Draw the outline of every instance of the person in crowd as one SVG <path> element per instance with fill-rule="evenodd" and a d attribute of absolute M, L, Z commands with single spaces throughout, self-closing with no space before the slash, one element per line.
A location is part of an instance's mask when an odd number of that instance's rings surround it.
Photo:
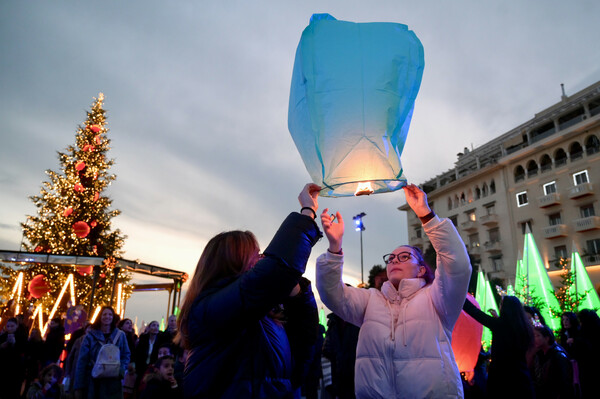
<path fill-rule="evenodd" d="M 580 325 L 580 335 L 584 349 L 585 356 L 582 357 L 579 364 L 579 376 L 582 398 L 596 398 L 600 390 L 600 319 L 596 311 L 589 309 L 583 309 L 578 314 Z"/>
<path fill-rule="evenodd" d="M 175 361 L 174 357 L 167 355 L 159 358 L 153 367 L 153 372 L 144 377 L 145 388 L 139 397 L 141 399 L 162 399 L 166 398 L 171 399 L 176 399 L 183 398 L 183 392 L 174 376 L 174 365 Z"/>
<path fill-rule="evenodd" d="M 135 368 L 136 366 L 137 381 L 136 385 L 139 386 L 148 366 L 156 362 L 158 358 L 158 349 L 162 343 L 162 337 L 160 334 L 158 321 L 153 321 L 148 324 L 147 332 L 140 335 L 135 349 L 134 356 Z"/>
<path fill-rule="evenodd" d="M 42 369 L 39 374 L 39 379 L 33 383 L 27 392 L 26 397 L 28 399 L 61 399 L 65 398 L 65 393 L 61 382 L 62 374 L 62 370 L 58 365 L 51 363 Z"/>
<path fill-rule="evenodd" d="M 146 383 L 148 376 L 152 374 L 156 374 L 157 371 L 154 364 L 150 364 L 146 369 L 144 376 L 140 380 L 138 388 L 138 392 L 143 392 L 146 387 Z M 163 357 L 168 356 L 173 356 L 171 349 L 171 345 L 168 343 L 162 343 L 158 349 L 157 354 L 157 360 L 159 360 Z"/>
<path fill-rule="evenodd" d="M 55 363 L 58 361 L 65 346 L 65 330 L 62 324 L 61 318 L 55 318 L 50 321 L 48 330 L 45 341 L 44 352 L 43 367 L 51 363 Z"/>
<path fill-rule="evenodd" d="M 187 349 L 183 349 L 179 351 L 180 354 L 175 357 L 174 371 L 174 375 L 178 383 L 178 385 L 183 387 L 183 383 L 185 364 L 186 363 L 189 351 Z"/>
<path fill-rule="evenodd" d="M 535 398 L 531 376 L 528 369 L 526 355 L 529 349 L 533 344 L 533 327 L 530 320 L 526 315 L 522 305 L 518 298 L 513 296 L 504 296 L 501 303 L 500 316 L 496 317 L 489 316 L 466 299 L 464 309 L 469 315 L 492 331 L 491 358 L 491 363 L 488 370 L 487 392 L 489 398 L 499 398 L 504 396 L 505 392 L 518 392 L 521 398 Z"/>
<path fill-rule="evenodd" d="M 91 328 L 91 323 L 86 322 L 84 326 L 78 329 L 71 337 L 70 341 L 74 341 L 65 361 L 64 376 L 65 376 L 64 387 L 65 392 L 72 396 L 73 389 L 72 389 L 75 377 L 76 368 L 80 350 L 85 336 Z"/>
<path fill-rule="evenodd" d="M 391 253 L 384 256 L 388 278 L 381 289 L 363 289 L 347 286 L 342 282 L 343 253 L 342 242 L 344 227 L 342 216 L 337 212 L 334 219 L 326 208 L 321 215 L 323 228 L 329 242 L 328 251 L 317 259 L 317 286 L 321 299 L 328 308 L 345 321 L 360 327 L 356 356 L 355 375 L 355 392 L 357 398 L 382 398 L 399 397 L 414 398 L 437 397 L 459 397 L 463 395 L 461 378 L 451 346 L 451 333 L 465 300 L 471 271 L 471 267 L 465 246 L 453 224 L 449 219 L 440 220 L 429 207 L 426 194 L 413 184 L 404 187 L 407 203 L 420 219 L 429 238 L 437 253 L 437 266 L 435 277 L 418 248 L 405 245 L 398 247 Z"/>
<path fill-rule="evenodd" d="M 388 280 L 386 268 L 380 265 L 374 265 L 371 269 L 369 273 L 368 282 L 368 288 L 375 288 L 380 290 L 384 282 Z"/>
<path fill-rule="evenodd" d="M 172 343 L 177 333 L 177 316 L 175 315 L 170 315 L 167 321 L 167 325 L 166 329 L 162 333 L 164 338 L 162 339 L 166 342 Z"/>
<path fill-rule="evenodd" d="M 526 314 L 529 318 L 533 327 L 539 324 L 543 325 L 547 325 L 543 316 L 537 307 L 531 306 L 525 306 L 524 304 L 523 308 Z"/>
<path fill-rule="evenodd" d="M 330 313 L 327 317 L 328 318 L 326 335 L 323 347 L 323 354 L 331 363 L 331 374 L 332 384 L 329 389 L 329 394 L 340 399 L 351 399 L 355 398 L 354 370 L 355 368 L 356 352 L 360 328 L 355 325 L 345 321 L 334 313 Z"/>
<path fill-rule="evenodd" d="M 179 314 L 176 343 L 189 351 L 184 374 L 184 397 L 237 398 L 247 397 L 290 398 L 297 389 L 293 382 L 297 366 L 304 367 L 306 354 L 305 345 L 313 345 L 316 340 L 318 317 L 315 301 L 309 283 L 300 284 L 313 245 L 322 237 L 315 220 L 318 207 L 317 196 L 321 188 L 314 184 L 306 184 L 298 198 L 301 208 L 300 213 L 291 213 L 283 222 L 269 245 L 261 256 L 256 238 L 250 231 L 231 231 L 218 234 L 209 240 L 201 255 Z M 286 324 L 301 327 L 290 337 L 284 326 L 284 319 Z M 284 314 L 280 313 L 279 304 L 283 304 Z M 304 342 L 291 342 L 300 339 Z"/>
<path fill-rule="evenodd" d="M 536 396 L 537 398 L 552 399 L 570 399 L 575 398 L 575 390 L 573 384 L 571 363 L 567 353 L 562 347 L 555 342 L 554 334 L 550 328 L 546 326 L 540 325 L 534 328 L 535 345 L 537 352 L 534 361 L 533 374 Z"/>
<path fill-rule="evenodd" d="M 111 307 L 105 306 L 101 308 L 99 316 L 92 325 L 89 331 L 84 337 L 79 353 L 77 362 L 73 387 L 76 399 L 81 399 L 85 398 L 90 399 L 95 398 L 110 399 L 123 397 L 121 383 L 121 379 L 124 375 L 130 360 L 130 353 L 124 332 L 116 328 L 117 318 L 114 311 Z M 97 359 L 101 346 L 108 343 L 113 343 L 119 348 L 120 356 L 120 375 L 116 377 L 92 378 L 92 369 Z"/>
<path fill-rule="evenodd" d="M 128 318 L 124 318 L 118 322 L 117 327 L 125 333 L 127 340 L 128 345 L 131 353 L 134 353 L 136 345 L 138 338 L 135 333 L 132 320 Z"/>
<path fill-rule="evenodd" d="M 0 399 L 8 399 L 19 398 L 21 387 L 25 377 L 25 369 L 24 360 L 26 344 L 26 337 L 18 333 L 18 322 L 16 318 L 11 317 L 5 323 L 3 332 L 0 335 Z"/>
<path fill-rule="evenodd" d="M 39 328 L 32 328 L 30 332 L 25 351 L 25 374 L 26 378 L 25 393 L 29 387 L 38 376 L 42 368 L 42 364 L 44 355 L 44 341 L 41 332 Z"/>

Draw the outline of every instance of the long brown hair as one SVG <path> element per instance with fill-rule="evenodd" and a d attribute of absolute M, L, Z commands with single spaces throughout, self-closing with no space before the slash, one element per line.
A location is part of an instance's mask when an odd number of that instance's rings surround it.
<path fill-rule="evenodd" d="M 224 278 L 238 276 L 249 268 L 259 248 L 256 238 L 250 231 L 241 231 L 237 230 L 218 234 L 209 241 L 202 252 L 182 305 L 178 319 L 178 332 L 173 342 L 189 350 L 188 318 L 194 301 L 205 288 L 215 282 Z"/>

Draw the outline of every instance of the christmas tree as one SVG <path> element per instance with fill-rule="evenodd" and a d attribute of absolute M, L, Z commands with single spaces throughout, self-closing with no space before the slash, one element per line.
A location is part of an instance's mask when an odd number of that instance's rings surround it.
<path fill-rule="evenodd" d="M 114 266 L 124 244 L 125 236 L 117 229 L 111 232 L 111 220 L 121 212 L 110 208 L 112 202 L 103 192 L 116 177 L 108 172 L 114 161 L 106 157 L 111 141 L 107 138 L 106 113 L 103 107 L 104 96 L 101 92 L 91 108 L 83 125 L 78 126 L 75 145 L 68 146 L 64 152 L 58 152 L 62 172 L 46 171 L 49 181 L 43 182 L 40 195 L 29 197 L 39 210 L 37 216 L 27 216 L 27 223 L 22 223 L 23 233 L 28 242 L 23 244 L 25 251 L 63 255 L 103 257 L 104 261 L 94 282 L 92 266 L 60 265 L 35 263 L 2 267 L 1 274 L 9 277 L 5 282 L 5 302 L 7 293 L 12 295 L 14 302 L 19 296 L 12 293 L 21 273 L 23 282 L 20 303 L 15 304 L 21 309 L 41 305 L 41 310 L 47 315 L 53 307 L 69 276 L 73 274 L 76 302 L 87 308 L 94 290 L 93 305 L 110 304 L 114 287 L 122 283 L 123 300 L 131 295 L 130 275 Z M 66 308 L 70 295 L 65 295 L 59 304 L 59 311 Z"/>
<path fill-rule="evenodd" d="M 574 289 L 575 281 L 575 275 L 568 267 L 567 259 L 562 258 L 558 261 L 562 269 L 560 276 L 561 278 L 561 287 L 553 293 L 558 301 L 559 307 L 551 307 L 550 312 L 553 317 L 561 317 L 564 312 L 577 312 L 580 305 L 585 299 L 590 290 L 582 292 Z"/>

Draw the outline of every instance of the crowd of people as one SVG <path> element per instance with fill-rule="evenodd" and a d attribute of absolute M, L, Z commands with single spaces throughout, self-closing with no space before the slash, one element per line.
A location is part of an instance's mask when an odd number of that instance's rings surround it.
<path fill-rule="evenodd" d="M 485 313 L 465 298 L 472 270 L 464 243 L 450 220 L 439 218 L 429 206 L 425 192 L 412 184 L 404 187 L 407 203 L 419 218 L 437 254 L 436 265 L 427 265 L 419 248 L 402 245 L 383 257 L 384 265 L 372 268 L 367 289 L 342 283 L 344 219 L 340 213 L 330 214 L 327 208 L 320 213 L 320 222 L 329 246 L 317 260 L 316 287 L 324 304 L 331 310 L 327 331 L 320 324 L 311 282 L 303 276 L 313 246 L 323 235 L 317 223 L 319 185 L 307 184 L 298 195 L 301 211 L 289 213 L 267 247 L 262 253 L 255 237 L 250 231 L 228 231 L 214 236 L 204 248 L 178 315 L 169 317 L 167 328 L 160 332 L 158 322 L 152 321 L 138 338 L 130 319 L 120 320 L 111 307 L 103 307 L 95 321 L 70 335 L 67 342 L 60 318 L 52 321 L 45 337 L 22 318 L 9 318 L 0 336 L 0 399 L 7 398 L 302 398 L 496 398 L 501 397 L 536 398 L 592 398 L 600 392 L 600 319 L 594 309 L 563 313 L 560 332 L 551 331 L 538 309 L 524 305 L 514 296 L 503 296 L 499 315 Z M 482 349 L 474 371 L 460 374 L 451 345 L 453 328 L 462 310 L 492 331 L 491 354 Z"/>
<path fill-rule="evenodd" d="M 147 325 L 143 333 L 137 336 L 130 319 L 120 319 L 111 307 L 104 306 L 93 324 L 88 323 L 65 338 L 65 331 L 60 318 L 52 320 L 44 338 L 39 329 L 28 324 L 21 315 L 7 320 L 0 335 L 0 399 L 8 399 L 121 398 L 183 398 L 183 369 L 187 352 L 173 343 L 177 325 L 176 316 L 170 316 L 166 330 L 160 332 L 158 322 L 154 321 Z M 118 349 L 117 365 L 113 374 L 101 374 L 97 378 L 99 353 L 105 344 L 114 344 Z"/>

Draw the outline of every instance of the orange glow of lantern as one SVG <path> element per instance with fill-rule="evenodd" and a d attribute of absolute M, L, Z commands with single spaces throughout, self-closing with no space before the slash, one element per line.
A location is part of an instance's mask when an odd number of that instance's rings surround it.
<path fill-rule="evenodd" d="M 481 339 L 483 331 L 483 326 L 470 316 L 463 310 L 459 316 L 452 333 L 452 346 L 456 362 L 460 372 L 473 372 L 481 347 Z M 466 298 L 479 308 L 479 305 L 472 295 L 468 294 Z"/>
<path fill-rule="evenodd" d="M 360 182 L 357 184 L 357 188 L 354 194 L 356 196 L 369 195 L 373 193 L 374 191 L 372 187 L 370 182 Z"/>

